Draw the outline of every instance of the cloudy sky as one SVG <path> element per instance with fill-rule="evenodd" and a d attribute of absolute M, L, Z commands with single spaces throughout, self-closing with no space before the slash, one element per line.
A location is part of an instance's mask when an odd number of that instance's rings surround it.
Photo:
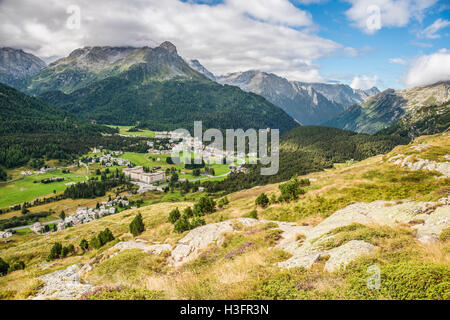
<path fill-rule="evenodd" d="M 173 41 L 182 57 L 198 59 L 206 68 L 216 74 L 255 69 L 276 73 L 291 80 L 347 83 L 356 88 L 368 88 L 376 85 L 380 88 L 402 88 L 431 83 L 441 80 L 450 80 L 450 4 L 444 0 L 253 0 L 42 0 L 0 0 L 0 45 L 21 48 L 42 58 L 48 62 L 67 55 L 76 48 L 87 46 L 156 46 L 166 40 Z"/>

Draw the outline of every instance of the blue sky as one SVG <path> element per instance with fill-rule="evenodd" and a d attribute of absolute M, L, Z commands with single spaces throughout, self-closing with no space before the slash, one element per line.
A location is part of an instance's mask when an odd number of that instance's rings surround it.
<path fill-rule="evenodd" d="M 356 56 L 348 56 L 340 54 L 328 56 L 315 60 L 315 64 L 320 66 L 320 72 L 325 81 L 351 83 L 355 76 L 377 79 L 376 84 L 380 89 L 393 88 L 397 89 L 405 87 L 405 80 L 409 62 L 425 55 L 429 55 L 449 47 L 450 27 L 450 3 L 444 0 L 431 2 L 435 2 L 421 12 L 421 17 L 412 17 L 404 26 L 383 26 L 375 33 L 369 34 L 360 29 L 351 22 L 345 13 L 352 7 L 352 3 L 345 1 L 308 0 L 304 1 L 289 1 L 298 8 L 311 14 L 318 35 L 323 38 L 332 40 L 347 47 L 353 48 L 357 50 Z M 421 33 L 439 19 L 447 22 L 447 26 L 442 27 L 431 37 L 427 37 Z M 222 0 L 203 0 L 195 1 L 183 0 L 183 2 L 199 3 L 212 5 L 223 4 Z"/>
<path fill-rule="evenodd" d="M 179 54 L 187 59 L 197 59 L 208 69 L 217 75 L 254 69 L 277 74 L 291 80 L 310 82 L 340 82 L 348 84 L 355 88 L 368 88 L 374 85 L 381 89 L 392 88 L 396 89 L 429 84 L 444 80 L 450 80 L 450 3 L 446 0 L 206 0 L 60 0 L 56 1 L 14 0 L 2 0 L 0 4 L 0 45 L 21 48 L 48 61 L 66 56 L 75 49 L 86 46 L 156 46 L 165 41 L 170 41 L 176 45 Z M 75 24 L 67 23 L 75 19 L 80 20 Z"/>
<path fill-rule="evenodd" d="M 377 86 L 384 88 L 401 88 L 405 87 L 402 80 L 408 68 L 406 64 L 390 63 L 390 59 L 400 58 L 406 62 L 435 52 L 449 47 L 450 27 L 443 28 L 438 31 L 439 38 L 427 38 L 418 34 L 439 19 L 446 20 L 450 18 L 450 7 L 448 1 L 439 1 L 425 13 L 422 21 L 412 19 L 407 25 L 400 27 L 383 27 L 374 34 L 367 34 L 349 23 L 345 13 L 350 7 L 350 3 L 339 1 L 330 1 L 322 4 L 314 4 L 300 7 L 311 12 L 315 23 L 320 26 L 318 34 L 324 38 L 331 39 L 346 46 L 350 46 L 356 49 L 364 49 L 359 57 L 345 57 L 335 56 L 320 59 L 316 62 L 321 65 L 322 74 L 331 79 L 347 81 L 355 75 L 378 76 L 379 80 Z M 337 76 L 342 76 L 341 80 Z"/>

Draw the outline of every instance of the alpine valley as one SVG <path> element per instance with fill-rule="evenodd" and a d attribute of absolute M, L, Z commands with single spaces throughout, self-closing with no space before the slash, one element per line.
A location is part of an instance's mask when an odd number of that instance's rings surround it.
<path fill-rule="evenodd" d="M 172 299 L 195 300 L 358 300 L 450 300 L 450 82 L 448 78 L 433 84 L 398 90 L 356 89 L 346 84 L 292 81 L 272 73 L 255 70 L 233 72 L 221 75 L 209 71 L 198 59 L 188 59 L 168 40 L 154 47 L 92 46 L 75 49 L 67 56 L 49 63 L 19 48 L 0 48 L 0 300 L 153 300 Z M 202 121 L 204 129 L 257 129 L 272 136 L 273 129 L 280 129 L 279 147 L 271 143 L 269 152 L 279 151 L 276 175 L 262 175 L 258 154 L 224 150 L 173 131 L 181 127 L 193 132 L 194 121 Z M 186 303 L 180 313 L 210 316 L 220 311 Z M 382 274 L 377 291 L 367 285 L 368 274 Z M 201 154 L 202 162 L 188 161 Z M 197 151 L 185 151 L 185 147 L 198 147 Z M 170 157 L 173 150 L 179 150 L 178 157 Z"/>

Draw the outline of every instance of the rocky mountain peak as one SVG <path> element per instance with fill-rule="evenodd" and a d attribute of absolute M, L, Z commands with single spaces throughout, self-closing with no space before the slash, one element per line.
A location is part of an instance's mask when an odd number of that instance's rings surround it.
<path fill-rule="evenodd" d="M 22 79 L 26 77 L 34 74 L 46 66 L 45 62 L 39 58 L 29 53 L 25 52 L 21 49 L 17 49 L 9 47 L 0 48 L 0 81 L 7 84 L 11 84 L 14 80 Z"/>
<path fill-rule="evenodd" d="M 169 53 L 173 54 L 177 54 L 177 49 L 175 45 L 168 41 L 164 41 L 159 47 L 164 49 L 168 51 Z"/>

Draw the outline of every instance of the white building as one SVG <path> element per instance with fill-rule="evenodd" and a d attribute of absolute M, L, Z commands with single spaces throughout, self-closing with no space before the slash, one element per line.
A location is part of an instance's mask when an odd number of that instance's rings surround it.
<path fill-rule="evenodd" d="M 127 168 L 122 169 L 123 173 L 127 176 L 130 177 L 131 180 L 141 182 L 148 184 L 150 184 L 164 181 L 166 180 L 166 176 L 164 171 L 159 171 L 152 173 L 148 173 L 144 172 L 142 165 L 141 167 Z"/>
<path fill-rule="evenodd" d="M 12 237 L 13 233 L 12 235 L 12 232 L 8 231 L 0 231 L 0 238 L 6 239 L 7 238 Z"/>

